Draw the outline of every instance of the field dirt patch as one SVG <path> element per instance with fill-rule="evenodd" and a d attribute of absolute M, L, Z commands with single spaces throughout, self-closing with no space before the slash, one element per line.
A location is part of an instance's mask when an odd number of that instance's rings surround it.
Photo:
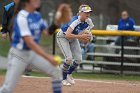
<path fill-rule="evenodd" d="M 99 81 L 101 80 L 82 80 L 78 79 L 77 81 L 76 79 L 76 84 L 72 86 L 68 87 L 63 86 L 63 93 L 140 93 L 140 82 L 133 81 L 129 82 L 131 81 L 117 81 L 103 80 Z M 42 78 L 26 77 L 22 77 L 20 81 L 19 81 L 15 90 L 14 93 L 52 93 L 51 80 L 50 78 Z M 0 84 L 1 86 L 4 80 L 4 78 L 2 75 L 0 78 Z"/>

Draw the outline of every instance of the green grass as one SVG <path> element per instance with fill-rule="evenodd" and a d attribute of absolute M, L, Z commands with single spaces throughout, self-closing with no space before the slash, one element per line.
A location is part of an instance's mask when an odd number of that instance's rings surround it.
<path fill-rule="evenodd" d="M 132 76 L 128 75 L 124 76 L 126 75 L 123 76 L 111 74 L 101 74 L 87 73 L 75 73 L 73 74 L 74 78 L 81 79 L 96 80 L 119 80 L 134 81 L 139 81 L 140 83 L 140 76 Z M 45 74 L 40 72 L 32 72 L 31 74 L 32 76 L 43 77 L 47 77 L 49 76 Z M 5 72 L 7 71 L 3 70 L 0 70 L 0 75 L 5 75 Z"/>
<path fill-rule="evenodd" d="M 0 70 L 0 75 L 5 75 L 6 70 Z"/>
<path fill-rule="evenodd" d="M 11 41 L 7 40 L 0 39 L 0 55 L 6 57 L 8 53 L 10 46 L 10 42 Z"/>
<path fill-rule="evenodd" d="M 46 38 L 46 37 L 42 35 L 42 37 L 40 41 L 40 45 L 42 46 L 45 51 L 47 51 L 47 53 L 51 53 L 51 50 L 53 50 L 49 48 L 52 48 L 52 36 L 50 36 Z M 0 39 L 0 55 L 6 57 L 7 57 L 10 46 L 11 43 L 10 43 L 9 39 L 4 40 L 1 38 Z M 0 36 L 1 37 L 1 34 Z"/>
<path fill-rule="evenodd" d="M 88 79 L 93 80 L 91 79 L 102 80 L 121 80 L 134 81 L 140 81 L 140 76 L 135 76 L 125 75 L 123 76 L 111 74 L 100 74 L 86 73 L 74 73 L 74 77 L 77 78 L 84 79 Z"/>

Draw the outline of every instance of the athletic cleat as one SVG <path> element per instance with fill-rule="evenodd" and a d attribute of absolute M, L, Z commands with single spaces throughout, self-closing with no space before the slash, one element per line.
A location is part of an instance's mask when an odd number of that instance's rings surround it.
<path fill-rule="evenodd" d="M 63 80 L 62 83 L 63 86 L 71 86 L 71 85 L 67 80 Z"/>
<path fill-rule="evenodd" d="M 68 74 L 67 76 L 67 80 L 70 84 L 74 85 L 75 83 L 75 81 L 73 77 L 72 78 L 72 74 Z"/>

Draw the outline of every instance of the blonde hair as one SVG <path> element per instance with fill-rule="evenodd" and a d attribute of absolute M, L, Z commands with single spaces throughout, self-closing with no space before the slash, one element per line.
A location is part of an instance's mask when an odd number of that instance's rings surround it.
<path fill-rule="evenodd" d="M 72 17 L 72 13 L 71 6 L 68 4 L 67 4 L 63 3 L 65 4 L 60 4 L 58 8 L 56 13 L 56 17 L 57 21 L 61 22 L 59 23 L 64 23 L 64 24 L 70 21 Z"/>

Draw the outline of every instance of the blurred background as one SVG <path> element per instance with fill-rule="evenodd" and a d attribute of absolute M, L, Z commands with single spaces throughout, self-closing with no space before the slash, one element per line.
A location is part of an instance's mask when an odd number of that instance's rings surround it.
<path fill-rule="evenodd" d="M 127 10 L 129 12 L 130 16 L 134 18 L 136 20 L 136 24 L 139 25 L 140 23 L 140 19 L 139 21 L 140 15 L 140 8 L 139 3 L 140 5 L 140 0 L 133 0 L 133 2 L 130 0 L 40 0 L 42 1 L 41 8 L 41 12 L 44 18 L 47 19 L 48 23 L 52 20 L 52 19 L 49 17 L 53 15 L 56 9 L 60 3 L 67 3 L 71 5 L 74 15 L 76 15 L 78 11 L 78 7 L 82 4 L 86 4 L 90 5 L 93 9 L 94 11 L 91 17 L 92 17 L 96 29 L 105 29 L 107 24 L 117 24 L 120 17 L 120 15 L 123 10 Z M 0 24 L 2 21 L 2 14 L 3 10 L 2 6 L 6 5 L 7 4 L 13 0 L 0 0 Z"/>
<path fill-rule="evenodd" d="M 88 52 L 87 48 L 83 47 L 82 48 L 84 49 L 83 56 L 83 64 L 78 68 L 84 72 L 88 70 L 96 72 L 115 73 L 119 73 L 123 74 L 123 71 L 126 71 L 127 74 L 136 74 L 140 75 L 140 61 L 139 63 L 140 57 L 140 42 L 139 37 L 135 37 L 127 40 L 122 43 L 119 45 L 115 45 L 116 38 L 119 38 L 117 37 L 113 37 L 107 36 L 109 37 L 96 37 L 96 40 L 92 42 L 92 47 L 89 49 L 93 48 L 92 52 Z M 64 3 L 70 4 L 74 15 L 77 15 L 78 9 L 81 4 L 87 4 L 91 6 L 93 10 L 91 17 L 95 26 L 95 29 L 110 30 L 118 30 L 117 28 L 118 22 L 121 17 L 121 13 L 125 10 L 128 11 L 130 17 L 132 17 L 135 21 L 138 27 L 134 27 L 139 29 L 134 31 L 140 31 L 140 27 L 139 28 L 140 22 L 140 0 L 41 0 L 41 13 L 43 17 L 49 25 L 53 22 L 53 17 L 59 4 Z M 9 40 L 4 40 L 0 39 L 0 62 L 6 61 L 7 54 L 10 46 L 10 44 Z M 53 47 L 53 37 L 51 36 L 49 37 L 42 37 L 41 39 L 41 43 L 40 43 L 44 50 L 48 53 L 52 53 Z M 3 7 L 4 6 L 9 3 L 13 1 L 11 0 L 0 0 L 0 24 L 2 23 Z M 59 48 L 56 43 L 55 49 L 56 53 L 57 54 L 63 56 Z M 124 47 L 124 49 L 122 52 L 122 47 Z M 0 67 L 3 67 L 1 63 Z M 82 65 L 86 64 L 86 66 Z"/>

